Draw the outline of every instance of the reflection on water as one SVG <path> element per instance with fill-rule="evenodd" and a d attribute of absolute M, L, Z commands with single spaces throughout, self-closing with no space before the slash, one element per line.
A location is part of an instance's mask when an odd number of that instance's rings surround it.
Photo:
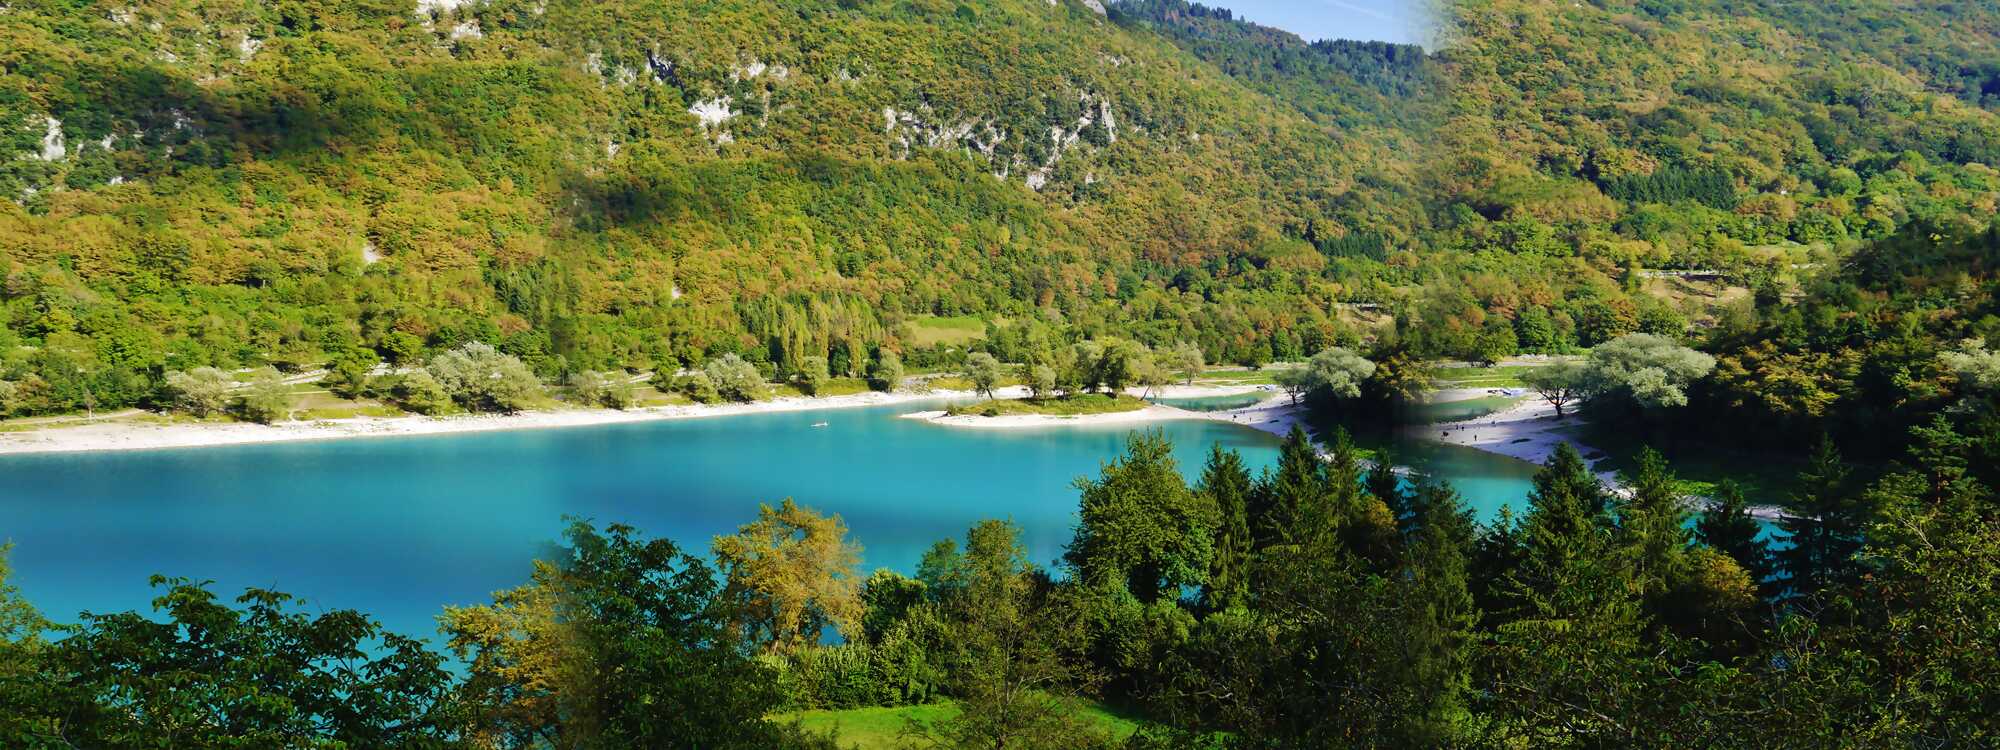
<path fill-rule="evenodd" d="M 1239 394 L 1184 398 L 1159 398 L 1151 399 L 1153 403 L 1199 412 L 1231 411 L 1257 405 L 1272 395 L 1268 391 Z"/>
<path fill-rule="evenodd" d="M 1523 396 L 1489 395 L 1471 399 L 1445 402 L 1414 404 L 1406 406 L 1399 415 L 1400 420 L 1409 424 L 1430 424 L 1478 419 L 1504 410 L 1522 402 Z"/>

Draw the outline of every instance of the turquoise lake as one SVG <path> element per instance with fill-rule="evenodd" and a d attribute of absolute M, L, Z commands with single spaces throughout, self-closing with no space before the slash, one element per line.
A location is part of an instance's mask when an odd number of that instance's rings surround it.
<path fill-rule="evenodd" d="M 491 592 L 526 582 L 530 562 L 558 537 L 565 515 L 628 524 L 704 554 L 711 539 L 753 519 L 758 504 L 787 498 L 842 517 L 864 550 L 864 568 L 912 569 L 925 547 L 984 518 L 1009 518 L 1021 525 L 1033 560 L 1052 565 L 1070 537 L 1076 509 L 1075 482 L 1121 452 L 1128 427 L 979 430 L 941 427 L 897 416 L 929 406 L 905 405 L 666 421 L 606 426 L 135 452 L 0 457 L 0 541 L 12 540 L 16 584 L 46 615 L 67 623 L 80 611 L 145 610 L 154 594 L 146 579 L 154 573 L 215 581 L 215 591 L 232 598 L 245 586 L 269 587 L 302 596 L 312 609 L 359 608 L 406 635 L 432 636 L 441 606 L 484 602 Z M 1452 481 L 1483 518 L 1506 502 L 1520 506 L 1534 467 L 1490 454 L 1426 443 L 1399 446 L 1398 461 L 1421 465 Z M 1183 472 L 1196 476 L 1211 442 L 1242 452 L 1255 470 L 1275 462 L 1277 439 L 1246 427 L 1219 422 L 1179 421 L 1158 425 L 1175 444 Z"/>

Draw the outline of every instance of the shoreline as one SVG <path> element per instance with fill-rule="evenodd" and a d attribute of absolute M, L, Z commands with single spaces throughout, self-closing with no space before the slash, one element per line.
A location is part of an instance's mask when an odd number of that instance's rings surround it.
<path fill-rule="evenodd" d="M 867 392 L 825 397 L 783 397 L 751 403 L 689 404 L 615 410 L 586 408 L 531 411 L 502 415 L 360 417 L 265 424 L 233 422 L 140 423 L 109 420 L 0 434 L 0 455 L 63 454 L 185 449 L 310 441 L 462 434 L 515 430 L 554 429 L 772 413 L 859 408 L 976 397 L 971 391 L 942 390 L 932 391 Z M 1168 390 L 1168 397 L 1227 395 L 1255 391 L 1257 386 L 1179 386 Z M 1135 412 L 1088 416 L 1109 417 L 1148 414 L 1132 423 L 1159 420 L 1155 410 L 1168 411 L 1198 419 L 1213 416 L 1156 405 Z M 1025 388 L 1000 389 L 999 393 L 1025 395 Z"/>
<path fill-rule="evenodd" d="M 970 414 L 951 415 L 944 411 L 930 410 L 902 414 L 900 418 L 918 420 L 943 427 L 990 430 L 1137 425 L 1173 421 L 1201 420 L 1234 423 L 1283 437 L 1298 419 L 1287 395 L 1276 394 L 1250 406 L 1226 411 L 1197 411 L 1156 403 L 1134 410 L 1098 414 L 1066 415 L 1015 414 L 990 417 Z M 1154 398 L 1194 398 L 1267 393 L 1267 387 L 1255 385 L 1228 386 L 1169 386 L 1161 389 Z M 1010 387 L 995 390 L 995 398 L 1023 398 L 1029 394 L 1024 387 Z M 1135 389 L 1126 389 L 1126 395 L 1137 395 Z"/>
<path fill-rule="evenodd" d="M 1476 419 L 1408 427 L 1404 429 L 1422 438 L 1436 442 L 1470 448 L 1523 461 L 1536 466 L 1544 465 L 1560 444 L 1568 443 L 1578 451 L 1599 481 L 1614 494 L 1626 497 L 1630 492 L 1615 471 L 1599 471 L 1596 467 L 1605 453 L 1558 431 L 1581 423 L 1581 404 L 1567 410 L 1563 420 L 1555 417 L 1555 408 L 1545 400 L 1531 396 L 1520 404 Z M 1750 514 L 1758 519 L 1774 521 L 1784 517 L 1783 509 L 1776 506 L 1750 506 Z M 1708 505 L 1710 498 L 1690 494 L 1690 505 L 1700 508 Z M 1600 455 L 1597 459 L 1588 458 L 1593 454 Z"/>
<path fill-rule="evenodd" d="M 695 404 L 632 408 L 624 410 L 578 408 L 487 415 L 364 417 L 285 422 L 269 425 L 244 422 L 204 422 L 169 424 L 104 422 L 0 434 L 0 455 L 140 451 L 325 440 L 457 434 L 517 430 L 568 428 L 771 413 L 855 408 L 970 397 L 970 391 L 872 392 L 822 397 L 783 397 L 751 403 Z"/>

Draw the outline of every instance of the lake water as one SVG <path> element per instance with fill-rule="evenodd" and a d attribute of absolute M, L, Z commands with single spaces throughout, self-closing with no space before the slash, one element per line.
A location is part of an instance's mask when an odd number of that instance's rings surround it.
<path fill-rule="evenodd" d="M 1049 565 L 1069 539 L 1076 509 L 1074 482 L 1121 452 L 1127 428 L 972 430 L 936 426 L 897 415 L 933 406 L 905 405 L 556 429 L 138 452 L 0 457 L 0 541 L 14 541 L 15 583 L 46 614 L 70 622 L 78 611 L 145 610 L 153 594 L 145 579 L 155 573 L 216 581 L 215 590 L 232 597 L 245 586 L 271 587 L 304 597 L 311 607 L 363 609 L 399 632 L 428 637 L 442 605 L 483 603 L 491 592 L 525 582 L 531 560 L 559 536 L 565 515 L 629 524 L 704 554 L 710 539 L 753 519 L 758 504 L 787 498 L 843 517 L 865 552 L 864 566 L 911 570 L 925 547 L 984 518 L 1010 518 L 1022 526 L 1033 560 Z M 1422 444 L 1398 453 L 1452 480 L 1482 517 L 1525 496 L 1532 466 L 1464 448 Z M 1186 474 L 1197 475 L 1210 442 L 1241 451 L 1255 470 L 1275 462 L 1277 439 L 1242 426 L 1204 421 L 1162 423 Z"/>

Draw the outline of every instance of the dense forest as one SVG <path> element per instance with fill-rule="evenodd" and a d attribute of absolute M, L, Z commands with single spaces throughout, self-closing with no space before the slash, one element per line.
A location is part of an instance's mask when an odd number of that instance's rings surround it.
<path fill-rule="evenodd" d="M 1215 363 L 1305 358 L 1326 343 L 1395 342 L 1432 357 L 1571 351 L 1636 331 L 1683 336 L 1749 305 L 1747 294 L 1796 293 L 1816 268 L 1910 226 L 1993 212 L 2000 119 L 1990 105 L 1992 29 L 1975 6 L 1865 4 L 1852 14 L 1778 3 L 1748 14 L 1706 3 L 1554 4 L 1477 0 L 1441 5 L 1436 47 L 1304 41 L 1194 4 L 1037 2 L 533 3 L 496 0 L 392 5 L 15 3 L 0 21 L 7 56 L 0 68 L 0 195 L 0 256 L 5 262 L 0 381 L 47 384 L 3 405 L 14 415 L 160 403 L 167 373 L 205 367 L 307 371 L 344 359 L 406 363 L 478 341 L 525 360 L 545 380 L 585 371 L 679 369 L 732 352 L 782 378 L 816 356 L 857 377 L 884 352 L 927 358 L 908 324 L 933 316 L 973 316 L 993 330 L 1025 325 L 1071 340 L 1118 334 L 1157 347 L 1192 341 Z M 1689 290 L 1645 275 L 1656 268 L 1712 271 L 1719 283 Z"/>

